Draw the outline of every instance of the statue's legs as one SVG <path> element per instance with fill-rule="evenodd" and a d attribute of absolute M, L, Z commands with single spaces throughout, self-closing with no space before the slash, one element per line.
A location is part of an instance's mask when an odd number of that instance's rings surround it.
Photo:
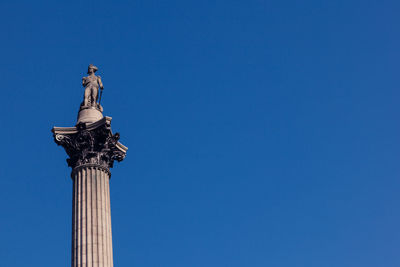
<path fill-rule="evenodd" d="M 84 97 L 84 106 L 89 106 L 90 102 L 91 88 L 87 87 L 85 88 Z"/>
<path fill-rule="evenodd" d="M 98 95 L 98 89 L 94 87 L 92 87 L 91 90 L 91 96 L 92 102 L 92 106 L 96 106 L 97 99 Z"/>
<path fill-rule="evenodd" d="M 90 86 L 85 88 L 84 99 L 84 106 L 96 106 L 97 99 L 98 95 L 98 90 L 96 87 Z"/>

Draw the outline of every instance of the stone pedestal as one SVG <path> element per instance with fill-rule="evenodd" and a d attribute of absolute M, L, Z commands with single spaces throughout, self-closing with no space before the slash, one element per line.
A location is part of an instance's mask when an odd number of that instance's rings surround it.
<path fill-rule="evenodd" d="M 97 121 L 103 118 L 102 109 L 100 105 L 99 108 L 98 108 L 90 106 L 81 106 L 79 111 L 78 116 L 77 123 L 92 123 Z"/>
<path fill-rule="evenodd" d="M 55 127 L 52 129 L 54 136 L 55 142 L 59 145 L 63 146 L 69 157 L 67 163 L 72 169 L 71 177 L 73 181 L 72 243 L 72 267 L 113 267 L 113 261 L 110 198 L 109 182 L 111 174 L 109 169 L 113 167 L 114 160 L 122 161 L 126 155 L 127 147 L 118 142 L 119 138 L 119 133 L 113 134 L 111 130 L 111 117 L 103 117 L 93 122 L 84 123 L 81 121 L 74 127 Z"/>

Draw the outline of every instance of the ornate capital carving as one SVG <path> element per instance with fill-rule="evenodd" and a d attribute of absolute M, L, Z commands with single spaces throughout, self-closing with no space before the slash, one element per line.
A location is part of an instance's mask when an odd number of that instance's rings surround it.
<path fill-rule="evenodd" d="M 56 143 L 64 148 L 69 157 L 67 160 L 68 165 L 74 169 L 75 168 L 85 165 L 98 166 L 108 170 L 113 167 L 114 160 L 121 161 L 125 158 L 127 148 L 118 142 L 120 137 L 119 133 L 112 134 L 110 124 L 111 118 L 107 117 L 102 119 L 102 121 L 90 124 L 86 123 L 79 123 L 76 127 L 64 128 L 57 127 L 53 128 L 54 139 Z"/>

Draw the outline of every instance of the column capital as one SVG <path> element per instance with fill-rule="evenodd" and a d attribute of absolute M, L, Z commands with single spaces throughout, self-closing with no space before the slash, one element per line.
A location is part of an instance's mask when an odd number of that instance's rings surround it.
<path fill-rule="evenodd" d="M 79 123 L 73 127 L 53 127 L 52 131 L 55 142 L 64 148 L 69 157 L 67 160 L 68 165 L 74 169 L 86 165 L 97 166 L 108 170 L 113 167 L 114 160 L 121 161 L 125 158 L 126 154 L 128 148 L 123 145 L 118 141 L 120 137 L 119 133 L 113 134 L 111 130 L 111 117 L 105 117 L 93 123 Z"/>

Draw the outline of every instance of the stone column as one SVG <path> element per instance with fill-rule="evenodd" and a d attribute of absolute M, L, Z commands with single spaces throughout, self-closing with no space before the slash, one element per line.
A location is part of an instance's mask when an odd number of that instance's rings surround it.
<path fill-rule="evenodd" d="M 75 169 L 72 174 L 73 184 L 72 244 L 72 267 L 77 267 L 81 266 L 94 267 L 100 266 L 105 267 L 113 267 L 112 241 L 109 181 L 110 176 L 108 171 L 98 166 L 92 166 L 81 166 Z"/>
<path fill-rule="evenodd" d="M 59 145 L 63 146 L 69 157 L 67 160 L 68 164 L 72 169 L 71 177 L 73 181 L 72 229 L 72 244 L 71 267 L 113 267 L 113 262 L 111 219 L 110 194 L 109 182 L 111 174 L 110 170 L 113 166 L 114 160 L 122 161 L 126 154 L 127 148 L 118 142 L 119 138 L 119 133 L 112 134 L 111 129 L 111 117 L 105 117 L 95 122 L 79 123 L 74 127 L 54 127 L 53 130 L 55 142 Z"/>

